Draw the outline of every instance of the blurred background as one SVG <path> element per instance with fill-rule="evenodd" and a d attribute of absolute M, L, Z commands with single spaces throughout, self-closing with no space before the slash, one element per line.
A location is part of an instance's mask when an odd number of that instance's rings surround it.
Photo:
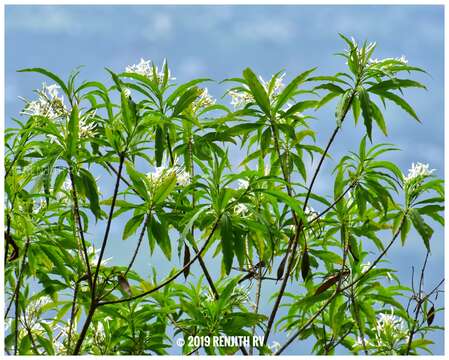
<path fill-rule="evenodd" d="M 5 9 L 6 33 L 6 127 L 13 126 L 12 117 L 18 118 L 24 103 L 18 97 L 34 98 L 33 89 L 40 88 L 43 79 L 39 74 L 17 73 L 18 69 L 30 67 L 45 67 L 66 79 L 75 66 L 84 65 L 80 79 L 101 81 L 112 84 L 104 66 L 121 73 L 127 65 L 138 63 L 140 58 L 149 59 L 160 65 L 165 57 L 178 84 L 196 77 L 210 77 L 218 81 L 230 77 L 239 76 L 244 68 L 248 66 L 266 79 L 279 70 L 284 69 L 287 81 L 309 68 L 318 66 L 317 75 L 328 75 L 345 70 L 344 58 L 332 55 L 344 49 L 345 45 L 338 35 L 339 32 L 357 39 L 378 42 L 373 57 L 378 58 L 406 56 L 410 65 L 424 68 L 429 73 L 414 76 L 428 87 L 428 91 L 416 90 L 406 91 L 406 99 L 415 109 L 423 124 L 418 123 L 396 106 L 388 106 L 384 114 L 390 135 L 386 138 L 375 128 L 373 142 L 392 142 L 402 150 L 386 155 L 387 159 L 393 161 L 406 173 L 412 162 L 428 162 L 440 178 L 444 175 L 444 6 L 143 6 L 9 6 Z M 364 130 L 360 125 L 355 129 L 352 121 L 347 121 L 330 151 L 334 160 L 328 160 L 313 191 L 323 195 L 331 194 L 333 181 L 331 173 L 337 159 L 350 150 L 356 150 Z M 398 242 L 391 250 L 388 258 L 404 285 L 411 286 L 411 267 L 420 268 L 425 257 L 425 249 L 421 239 L 413 231 L 403 248 Z M 425 281 L 425 289 L 429 290 L 444 277 L 444 242 L 443 229 L 437 227 L 431 242 L 432 252 Z M 136 270 L 149 276 L 152 265 L 159 269 L 161 279 L 175 265 L 180 266 L 176 257 L 170 265 L 163 256 L 150 256 L 146 243 L 136 263 Z M 136 239 L 121 240 L 123 224 L 115 223 L 112 238 L 106 255 L 114 257 L 111 263 L 125 265 L 128 260 L 119 255 L 124 252 L 128 254 L 134 248 Z M 334 106 L 329 105 L 317 112 L 312 127 L 318 134 L 317 143 L 324 147 L 334 127 Z M 294 343 L 284 354 L 309 354 L 313 343 L 308 341 Z M 444 354 L 444 335 L 441 330 L 430 337 L 436 343 L 430 347 L 435 354 Z M 211 94 L 229 106 L 229 97 L 221 99 L 227 86 L 212 83 L 207 85 Z M 267 312 L 272 308 L 267 299 L 275 290 L 274 284 L 267 284 L 264 289 L 266 302 L 261 310 Z M 110 196 L 112 181 L 102 176 L 99 185 L 104 196 Z M 269 338 L 283 343 L 287 335 L 280 333 Z M 444 325 L 443 313 L 438 313 L 434 324 Z M 219 261 L 211 259 L 215 274 L 219 275 Z M 231 154 L 237 165 L 242 155 L 234 150 Z M 445 300 L 440 296 L 437 303 L 441 306 Z M 102 227 L 91 232 L 104 231 Z M 172 353 L 179 353 L 175 346 Z"/>

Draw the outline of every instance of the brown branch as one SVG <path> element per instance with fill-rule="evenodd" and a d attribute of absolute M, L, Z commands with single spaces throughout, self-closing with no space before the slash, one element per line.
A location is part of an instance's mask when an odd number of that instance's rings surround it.
<path fill-rule="evenodd" d="M 215 222 L 211 231 L 207 239 L 197 254 L 186 264 L 185 264 L 183 268 L 167 279 L 152 289 L 144 292 L 140 294 L 126 298 L 117 300 L 106 301 L 98 302 L 97 307 L 105 305 L 112 304 L 127 302 L 141 298 L 146 296 L 152 293 L 157 291 L 173 281 L 182 274 L 184 270 L 197 260 L 199 256 L 205 249 L 211 240 L 215 232 L 218 227 L 219 222 L 221 218 L 221 214 Z"/>
<path fill-rule="evenodd" d="M 17 297 L 20 289 L 20 286 L 23 274 L 29 246 L 31 241 L 31 240 L 27 235 L 27 239 L 24 248 L 24 252 L 21 264 L 17 282 L 16 286 L 14 290 L 13 295 L 7 307 L 4 317 L 4 319 L 6 319 L 11 308 L 12 304 Z"/>
<path fill-rule="evenodd" d="M 399 235 L 404 221 L 406 217 L 407 211 L 405 211 L 399 226 L 392 239 L 388 245 L 378 256 L 367 270 L 356 279 L 340 289 L 339 292 L 343 292 L 357 283 L 364 278 L 385 255 L 389 249 L 393 244 Z M 327 307 L 333 300 L 337 294 L 335 291 L 334 293 L 320 308 L 305 324 L 301 326 L 299 330 L 287 340 L 287 342 L 277 351 L 275 355 L 279 355 L 314 321 Z"/>
<path fill-rule="evenodd" d="M 89 287 L 93 290 L 92 276 L 87 249 L 86 241 L 84 237 L 83 227 L 80 215 L 78 199 L 72 165 L 69 163 L 69 175 L 71 183 L 72 189 L 73 207 L 74 214 L 76 225 L 77 223 L 78 230 L 81 240 L 84 258 L 86 264 L 88 277 Z"/>

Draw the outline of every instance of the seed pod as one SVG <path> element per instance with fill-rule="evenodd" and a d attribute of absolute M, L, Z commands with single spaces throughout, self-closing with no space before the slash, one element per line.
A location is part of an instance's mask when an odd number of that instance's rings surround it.
<path fill-rule="evenodd" d="M 341 277 L 346 278 L 349 274 L 349 270 L 342 270 L 336 274 L 331 276 L 324 282 L 319 286 L 315 292 L 315 295 L 318 295 L 322 293 L 334 285 L 339 281 Z"/>
<path fill-rule="evenodd" d="M 322 293 L 338 282 L 339 277 L 338 273 L 337 275 L 332 276 L 329 278 L 319 286 L 315 292 L 315 295 L 318 295 Z"/>
<path fill-rule="evenodd" d="M 288 257 L 286 253 L 277 270 L 277 280 L 280 280 L 283 276 L 286 262 Z"/>
<path fill-rule="evenodd" d="M 124 292 L 125 292 L 130 296 L 132 295 L 130 286 L 127 280 L 124 276 L 120 275 L 118 275 L 118 281 L 121 288 Z"/>
<path fill-rule="evenodd" d="M 428 326 L 431 326 L 432 322 L 433 323 L 435 315 L 435 309 L 433 305 L 432 306 L 428 311 L 427 314 L 427 322 Z"/>
<path fill-rule="evenodd" d="M 188 246 L 186 244 L 184 247 L 184 268 L 190 261 L 190 251 Z M 190 265 L 184 269 L 183 274 L 185 278 L 186 280 L 190 272 Z"/>
<path fill-rule="evenodd" d="M 310 270 L 310 264 L 308 252 L 309 251 L 305 250 L 302 258 L 301 269 L 302 277 L 305 282 Z"/>

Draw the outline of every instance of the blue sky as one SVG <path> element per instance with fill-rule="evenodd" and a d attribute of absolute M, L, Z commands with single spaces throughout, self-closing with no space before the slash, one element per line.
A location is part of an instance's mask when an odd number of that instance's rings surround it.
<path fill-rule="evenodd" d="M 377 41 L 375 57 L 379 58 L 405 55 L 411 64 L 425 68 L 430 75 L 416 76 L 428 86 L 428 91 L 406 91 L 406 98 L 414 107 L 424 123 L 418 124 L 398 108 L 388 107 L 385 116 L 390 131 L 388 139 L 375 131 L 373 142 L 393 142 L 403 150 L 388 157 L 406 171 L 413 161 L 428 162 L 441 178 L 444 173 L 444 119 L 443 115 L 444 93 L 443 73 L 444 67 L 444 11 L 443 6 L 7 6 L 5 14 L 6 26 L 6 124 L 11 125 L 11 117 L 17 117 L 22 105 L 17 96 L 33 97 L 32 89 L 39 88 L 42 78 L 37 75 L 16 73 L 17 69 L 28 67 L 45 67 L 66 78 L 71 70 L 80 65 L 84 65 L 81 76 L 83 80 L 109 81 L 104 66 L 120 72 L 127 65 L 137 63 L 141 57 L 160 63 L 167 57 L 173 74 L 180 83 L 195 77 L 209 77 L 218 80 L 238 75 L 248 65 L 265 78 L 284 68 L 289 79 L 306 69 L 319 65 L 318 73 L 326 76 L 345 69 L 343 60 L 333 55 L 345 46 L 338 36 L 338 31 L 362 40 Z M 404 248 L 396 246 L 392 249 L 390 258 L 399 269 L 399 277 L 410 285 L 411 264 L 422 264 L 424 248 L 417 236 L 413 235 Z M 444 276 L 443 230 L 437 229 L 433 239 L 429 275 L 426 284 L 429 288 Z M 362 135 L 362 127 L 354 128 L 353 121 L 345 123 L 342 133 L 333 146 L 331 153 L 336 159 L 348 150 L 355 149 Z M 323 146 L 334 127 L 333 107 L 318 113 L 313 127 L 319 134 L 317 141 Z M 329 160 L 317 184 L 316 192 L 329 193 L 329 183 L 326 179 L 335 163 Z M 436 343 L 432 348 L 436 354 L 443 354 L 443 332 L 432 337 Z M 109 255 L 116 256 L 130 245 L 119 241 Z M 212 85 L 208 87 L 213 95 L 220 97 L 225 89 L 222 85 Z M 305 351 L 300 344 L 288 350 L 293 354 Z M 146 260 L 142 256 L 138 266 L 143 267 Z"/>

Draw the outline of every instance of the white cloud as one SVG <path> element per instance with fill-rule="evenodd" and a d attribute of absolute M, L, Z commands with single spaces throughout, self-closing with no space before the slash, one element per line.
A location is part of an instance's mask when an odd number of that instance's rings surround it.
<path fill-rule="evenodd" d="M 149 41 L 154 42 L 163 40 L 167 40 L 173 34 L 174 26 L 172 17 L 166 13 L 159 13 L 152 16 L 149 20 L 148 26 L 145 27 L 142 33 L 142 36 Z"/>
<path fill-rule="evenodd" d="M 188 57 L 183 60 L 179 66 L 178 69 L 179 72 L 178 77 L 182 78 L 186 78 L 186 79 L 200 76 L 204 76 L 206 72 L 205 70 L 206 66 L 204 62 L 201 59 L 192 57 Z"/>
<path fill-rule="evenodd" d="M 81 25 L 76 22 L 74 18 L 66 8 L 54 6 L 34 6 L 30 7 L 15 7 L 6 12 L 6 22 L 7 30 L 23 30 L 45 32 L 73 33 L 78 31 Z"/>
<path fill-rule="evenodd" d="M 274 42 L 287 41 L 296 36 L 294 23 L 287 19 L 272 18 L 270 19 L 263 17 L 257 17 L 259 18 L 245 19 L 243 22 L 237 23 L 233 26 L 233 36 L 236 36 L 250 40 L 257 41 L 270 41 Z"/>

